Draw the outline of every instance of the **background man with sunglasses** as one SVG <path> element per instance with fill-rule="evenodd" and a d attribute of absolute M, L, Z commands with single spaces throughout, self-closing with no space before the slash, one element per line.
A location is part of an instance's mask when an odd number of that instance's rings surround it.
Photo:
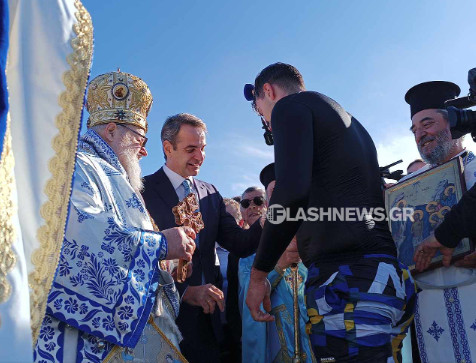
<path fill-rule="evenodd" d="M 171 210 L 189 191 L 195 193 L 199 201 L 199 208 L 202 215 L 205 227 L 198 235 L 196 241 L 197 247 L 193 256 L 193 273 L 184 283 L 175 284 L 183 297 L 177 322 L 184 339 L 180 345 L 183 353 L 190 362 L 219 362 L 219 341 L 222 337 L 219 311 L 216 306 L 224 310 L 224 294 L 218 287 L 221 277 L 215 247 L 216 242 L 239 257 L 245 257 L 255 253 L 262 229 L 258 220 L 247 230 L 240 229 L 233 216 L 227 212 L 222 196 L 213 185 L 196 179 L 205 158 L 206 136 L 206 124 L 201 120 L 192 114 L 180 114 L 167 118 L 161 132 L 161 136 L 166 164 L 155 173 L 145 177 L 145 188 L 143 194 L 148 210 L 160 229 L 175 227 L 175 219 Z"/>
<path fill-rule="evenodd" d="M 266 212 L 265 193 L 263 189 L 256 187 L 249 187 L 243 192 L 241 201 L 240 202 L 240 209 L 243 219 L 247 226 L 251 226 L 257 220 Z"/>
<path fill-rule="evenodd" d="M 308 320 L 304 299 L 304 285 L 307 275 L 307 270 L 300 260 L 295 239 L 293 240 L 281 256 L 273 270 L 268 274 L 267 278 L 271 286 L 271 314 L 275 317 L 275 321 L 264 324 L 254 321 L 245 302 L 246 295 L 250 280 L 250 273 L 255 255 L 240 259 L 239 264 L 239 302 L 242 319 L 242 362 L 283 362 L 290 361 L 294 356 L 294 318 L 292 276 L 291 265 L 296 263 L 298 267 L 298 290 L 300 337 L 300 345 L 302 362 L 314 362 L 310 342 L 306 334 L 305 325 Z M 275 185 L 274 162 L 264 168 L 260 174 L 260 180 L 266 189 L 266 193 L 260 188 L 253 187 L 249 188 L 243 193 L 242 200 L 251 198 L 250 190 L 261 195 L 253 197 L 260 198 L 262 194 L 266 199 L 263 204 L 262 212 L 265 213 Z M 257 199 L 258 203 L 261 203 L 261 199 Z"/>

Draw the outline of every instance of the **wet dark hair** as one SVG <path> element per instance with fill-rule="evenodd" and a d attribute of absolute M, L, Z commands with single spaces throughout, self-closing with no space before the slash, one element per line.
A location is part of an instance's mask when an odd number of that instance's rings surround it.
<path fill-rule="evenodd" d="M 255 80 L 254 94 L 255 98 L 262 98 L 262 89 L 265 83 L 274 84 L 289 92 L 299 92 L 305 88 L 303 79 L 301 74 L 294 66 L 279 62 L 270 65 L 263 69 L 258 75 Z"/>

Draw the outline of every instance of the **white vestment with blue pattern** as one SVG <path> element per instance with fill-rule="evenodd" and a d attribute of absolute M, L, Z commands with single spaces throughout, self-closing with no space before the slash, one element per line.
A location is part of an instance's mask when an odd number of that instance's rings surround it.
<path fill-rule="evenodd" d="M 130 185 L 125 171 L 114 152 L 95 131 L 89 130 L 80 140 L 77 158 L 67 224 L 60 258 L 55 277 L 48 297 L 46 315 L 43 321 L 35 351 L 35 361 L 40 363 L 69 361 L 86 362 L 101 362 L 115 345 L 133 349 L 137 345 L 151 313 L 157 312 L 157 308 L 153 309 L 157 289 L 161 275 L 158 262 L 167 256 L 167 244 L 163 234 L 154 231 L 143 202 Z M 176 345 L 180 338 L 174 322 L 179 307 L 176 295 L 166 290 L 167 302 L 159 302 L 171 308 L 161 312 L 172 316 L 166 317 L 169 337 Z"/>
<path fill-rule="evenodd" d="M 418 275 L 414 277 L 418 284 L 423 290 L 418 294 L 418 298 L 414 321 L 420 355 L 422 363 L 476 362 L 476 270 L 451 266 L 447 268 L 443 267 Z M 464 166 L 464 178 L 468 189 L 476 183 L 476 159 L 472 151 L 466 154 L 461 155 Z M 429 165 L 410 175 L 413 176 L 429 169 Z"/>

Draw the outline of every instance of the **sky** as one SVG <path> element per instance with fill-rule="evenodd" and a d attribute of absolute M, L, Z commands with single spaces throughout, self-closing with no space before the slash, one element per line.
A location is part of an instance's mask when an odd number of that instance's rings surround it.
<path fill-rule="evenodd" d="M 409 128 L 411 124 L 409 107 L 404 100 L 404 93 L 415 84 L 433 80 L 452 81 L 460 86 L 463 95 L 468 94 L 467 71 L 476 66 L 475 24 L 476 2 L 469 0 L 428 0 L 410 1 L 352 0 L 264 1 L 228 1 L 82 0 L 92 17 L 95 42 L 91 77 L 118 69 L 139 76 L 150 86 L 154 102 L 148 118 L 149 126 L 147 150 L 149 155 L 141 161 L 143 174 L 148 175 L 160 168 L 164 162 L 159 132 L 166 117 L 183 112 L 191 113 L 201 118 L 208 126 L 206 157 L 198 178 L 214 184 L 225 198 L 240 195 L 248 186 L 259 185 L 259 173 L 264 166 L 273 161 L 273 148 L 264 143 L 260 120 L 243 97 L 243 84 L 252 83 L 261 69 L 278 61 L 292 64 L 302 72 L 307 89 L 325 94 L 335 100 L 363 124 L 374 140 L 381 166 L 401 159 L 405 162 L 390 170 L 403 169 L 419 155 Z M 474 149 L 469 135 L 464 145 Z"/>

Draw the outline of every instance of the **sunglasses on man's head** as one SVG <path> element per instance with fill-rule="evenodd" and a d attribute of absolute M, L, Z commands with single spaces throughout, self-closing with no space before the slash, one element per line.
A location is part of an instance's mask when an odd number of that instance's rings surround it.
<path fill-rule="evenodd" d="M 251 201 L 257 206 L 261 206 L 264 202 L 264 198 L 261 196 L 257 196 L 252 199 L 243 199 L 240 201 L 240 205 L 245 209 L 246 209 L 250 206 L 251 202 Z"/>

